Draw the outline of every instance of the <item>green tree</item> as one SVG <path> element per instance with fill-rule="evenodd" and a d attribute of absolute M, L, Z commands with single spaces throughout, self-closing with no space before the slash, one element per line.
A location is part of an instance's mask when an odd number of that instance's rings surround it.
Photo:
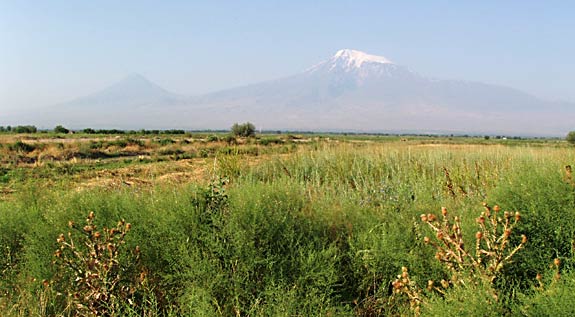
<path fill-rule="evenodd" d="M 234 124 L 231 129 L 231 133 L 235 136 L 242 137 L 248 137 L 255 136 L 255 132 L 256 130 L 255 126 L 251 123 L 247 122 L 242 124 L 234 123 Z"/>
<path fill-rule="evenodd" d="M 25 125 L 27 126 L 17 126 L 12 129 L 14 132 L 19 133 L 35 133 L 37 132 L 37 128 L 35 126 L 29 125 Z"/>
<path fill-rule="evenodd" d="M 55 127 L 54 132 L 57 133 L 61 133 L 65 134 L 69 133 L 69 130 L 64 127 L 60 125 L 59 125 Z"/>
<path fill-rule="evenodd" d="M 569 143 L 575 144 L 575 131 L 571 131 L 567 134 L 566 139 Z"/>

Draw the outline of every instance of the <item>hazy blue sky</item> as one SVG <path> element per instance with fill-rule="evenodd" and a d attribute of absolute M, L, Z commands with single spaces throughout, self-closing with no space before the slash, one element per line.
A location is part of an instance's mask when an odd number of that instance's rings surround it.
<path fill-rule="evenodd" d="M 0 0 L 0 110 L 49 105 L 93 92 L 118 80 L 130 73 L 140 73 L 167 89 L 182 94 L 197 94 L 294 74 L 332 55 L 340 48 L 352 48 L 383 56 L 422 74 L 439 78 L 473 80 L 511 86 L 548 99 L 575 101 L 575 1 L 307 1 L 301 0 L 281 1 L 56 1 Z"/>

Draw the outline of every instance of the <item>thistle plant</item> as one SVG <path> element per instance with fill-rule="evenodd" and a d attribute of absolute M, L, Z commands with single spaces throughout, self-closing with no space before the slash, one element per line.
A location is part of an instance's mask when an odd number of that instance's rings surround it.
<path fill-rule="evenodd" d="M 105 228 L 99 229 L 94 222 L 95 214 L 90 211 L 85 225 L 79 226 L 70 220 L 69 225 L 71 231 L 67 235 L 61 234 L 57 237 L 58 249 L 54 252 L 55 259 L 53 263 L 57 266 L 58 271 L 54 283 L 62 289 L 60 295 L 66 296 L 68 308 L 73 310 L 75 315 L 87 316 L 112 315 L 119 303 L 135 306 L 134 295 L 141 287 L 146 277 L 145 271 L 138 272 L 139 246 L 132 253 L 124 249 L 126 235 L 130 230 L 132 225 L 121 219 L 114 228 Z"/>
<path fill-rule="evenodd" d="M 419 217 L 435 232 L 435 238 L 424 237 L 424 242 L 436 249 L 435 258 L 446 266 L 452 274 L 449 281 L 443 280 L 439 283 L 429 280 L 425 289 L 421 289 L 410 278 L 406 267 L 402 267 L 402 272 L 392 284 L 394 298 L 405 297 L 409 300 L 411 310 L 417 317 L 420 313 L 420 308 L 425 299 L 422 295 L 426 292 L 437 292 L 445 295 L 448 288 L 454 285 L 464 285 L 468 283 L 493 285 L 494 281 L 505 265 L 511 263 L 514 255 L 527 244 L 527 237 L 523 234 L 518 245 L 512 247 L 511 238 L 513 231 L 521 219 L 520 213 L 501 212 L 500 207 L 496 205 L 492 208 L 485 203 L 483 205 L 485 209 L 476 220 L 479 229 L 475 235 L 475 248 L 471 250 L 466 247 L 460 217 L 450 217 L 446 208 L 442 208 L 440 218 L 434 214 L 423 214 Z M 496 290 L 490 287 L 490 293 L 496 302 L 498 298 Z M 555 267 L 559 266 L 559 262 L 555 260 Z"/>
<path fill-rule="evenodd" d="M 420 316 L 420 307 L 423 299 L 422 295 L 422 291 L 412 279 L 411 281 L 408 271 L 407 267 L 402 267 L 402 272 L 392 284 L 393 290 L 393 297 L 395 298 L 402 295 L 407 297 L 410 304 L 410 309 L 416 316 Z"/>
<path fill-rule="evenodd" d="M 519 244 L 511 247 L 511 238 L 513 231 L 521 219 L 520 213 L 502 212 L 499 206 L 491 207 L 484 203 L 484 210 L 476 220 L 479 229 L 475 235 L 475 250 L 469 250 L 464 242 L 461 224 L 461 219 L 456 216 L 451 219 L 445 206 L 441 211 L 441 220 L 433 214 L 421 214 L 421 220 L 428 225 L 435 233 L 435 239 L 425 237 L 424 242 L 435 247 L 436 251 L 435 257 L 447 267 L 456 276 L 461 273 L 470 271 L 489 282 L 493 282 L 504 266 L 512 262 L 512 257 L 527 244 L 527 237 L 523 234 Z"/>

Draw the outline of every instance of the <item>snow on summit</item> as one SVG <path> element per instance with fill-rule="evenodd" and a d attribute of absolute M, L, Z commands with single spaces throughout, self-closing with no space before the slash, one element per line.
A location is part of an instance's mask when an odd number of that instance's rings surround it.
<path fill-rule="evenodd" d="M 394 64 L 389 60 L 382 56 L 371 55 L 364 52 L 359 51 L 350 49 L 343 49 L 336 52 L 336 53 L 332 58 L 332 62 L 342 61 L 348 67 L 354 67 L 359 68 L 364 63 L 368 62 L 386 64 Z"/>
<path fill-rule="evenodd" d="M 388 59 L 382 56 L 372 55 L 361 51 L 350 49 L 341 49 L 329 59 L 319 63 L 306 70 L 306 72 L 315 72 L 321 70 L 327 71 L 340 70 L 347 72 L 361 71 L 363 66 L 369 65 L 374 67 L 387 65 L 398 66 Z"/>

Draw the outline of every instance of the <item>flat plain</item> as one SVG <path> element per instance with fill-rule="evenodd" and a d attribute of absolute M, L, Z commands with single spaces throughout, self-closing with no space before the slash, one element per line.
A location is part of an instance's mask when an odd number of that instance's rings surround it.
<path fill-rule="evenodd" d="M 317 134 L 261 134 L 254 138 L 235 138 L 223 133 L 195 133 L 178 134 L 64 135 L 45 133 L 0 135 L 0 316 L 136 315 L 141 316 L 341 316 L 418 315 L 426 316 L 501 315 L 516 316 L 573 315 L 575 278 L 572 272 L 575 247 L 575 183 L 571 168 L 575 163 L 575 147 L 559 139 L 505 139 L 501 138 Z"/>

